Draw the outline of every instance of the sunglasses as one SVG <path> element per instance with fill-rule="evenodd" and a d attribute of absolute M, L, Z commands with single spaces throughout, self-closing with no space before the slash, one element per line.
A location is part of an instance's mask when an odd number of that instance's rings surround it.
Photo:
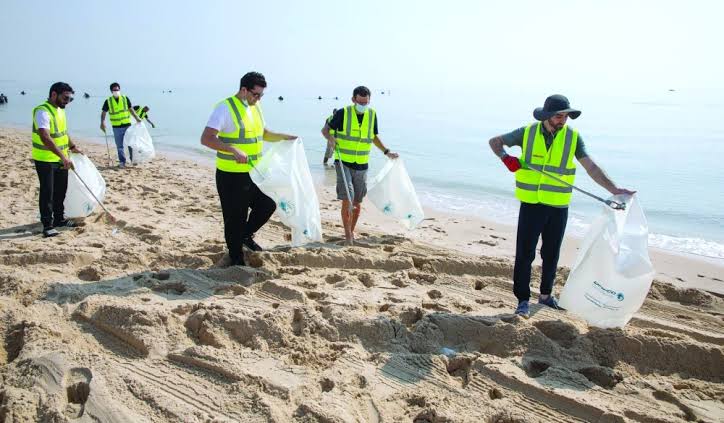
<path fill-rule="evenodd" d="M 250 93 L 254 98 L 259 99 L 262 97 L 263 97 L 264 93 L 262 92 L 256 92 L 250 91 Z"/>
<path fill-rule="evenodd" d="M 67 103 L 73 102 L 74 98 L 73 96 L 63 95 L 59 98 L 61 98 L 61 100 Z"/>

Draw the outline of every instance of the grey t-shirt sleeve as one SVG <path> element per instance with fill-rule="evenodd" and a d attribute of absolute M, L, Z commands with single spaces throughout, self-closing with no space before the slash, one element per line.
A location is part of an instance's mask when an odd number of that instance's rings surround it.
<path fill-rule="evenodd" d="M 580 161 L 583 158 L 587 157 L 588 155 L 582 136 L 579 133 L 578 137 L 575 154 L 576 159 Z"/>
<path fill-rule="evenodd" d="M 523 142 L 523 138 L 525 130 L 525 127 L 521 127 L 510 132 L 502 135 L 501 137 L 504 143 L 507 147 L 520 146 L 522 147 Z"/>

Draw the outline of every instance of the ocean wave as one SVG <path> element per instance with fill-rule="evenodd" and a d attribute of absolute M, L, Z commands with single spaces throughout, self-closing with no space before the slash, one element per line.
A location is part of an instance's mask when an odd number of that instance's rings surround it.
<path fill-rule="evenodd" d="M 724 259 L 724 244 L 718 242 L 692 237 L 678 237 L 661 234 L 649 234 L 649 246 L 669 251 L 680 252 L 697 255 L 710 258 Z"/>
<path fill-rule="evenodd" d="M 443 212 L 450 212 L 492 220 L 499 223 L 516 226 L 519 204 L 515 199 L 490 195 L 485 199 L 477 199 L 463 198 L 459 196 L 431 191 L 423 191 L 419 194 L 424 205 Z M 724 243 L 696 237 L 685 237 L 656 233 L 649 233 L 649 246 L 660 249 L 678 253 L 683 253 L 718 259 L 724 259 Z M 566 231 L 567 235 L 582 238 L 587 232 L 593 217 L 588 215 L 571 211 Z"/>

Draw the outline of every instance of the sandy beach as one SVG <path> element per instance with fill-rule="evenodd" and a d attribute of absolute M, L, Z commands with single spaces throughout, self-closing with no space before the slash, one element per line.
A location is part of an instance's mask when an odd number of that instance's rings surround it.
<path fill-rule="evenodd" d="M 107 166 L 106 147 L 76 140 L 102 172 L 108 187 L 105 204 L 119 221 L 114 225 L 97 211 L 75 229 L 64 229 L 59 237 L 43 240 L 37 217 L 38 181 L 30 159 L 29 132 L 0 127 L 0 154 L 4 167 L 0 193 L 0 422 L 415 422 L 724 422 L 724 261 L 651 250 L 657 275 L 646 303 L 624 330 L 596 330 L 574 315 L 533 306 L 530 320 L 513 317 L 512 273 L 516 228 L 474 218 L 430 211 L 420 228 L 409 234 L 366 203 L 361 220 L 358 246 L 344 247 L 331 170 L 318 186 L 326 242 L 301 248 L 288 248 L 288 230 L 274 217 L 255 239 L 268 250 L 246 256 L 249 267 L 224 267 L 223 224 L 211 166 L 163 155 L 147 165 L 122 169 Z M 564 245 L 556 289 L 558 294 L 574 261 L 579 240 L 568 238 Z"/>

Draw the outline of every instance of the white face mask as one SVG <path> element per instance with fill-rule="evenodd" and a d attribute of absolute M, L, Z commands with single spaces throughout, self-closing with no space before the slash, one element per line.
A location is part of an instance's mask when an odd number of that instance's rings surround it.
<path fill-rule="evenodd" d="M 355 104 L 355 108 L 358 112 L 363 113 L 367 110 L 368 106 L 367 105 Z"/>
<path fill-rule="evenodd" d="M 112 91 L 112 93 L 113 97 L 118 98 L 120 95 L 120 90 L 116 90 L 118 91 Z"/>

